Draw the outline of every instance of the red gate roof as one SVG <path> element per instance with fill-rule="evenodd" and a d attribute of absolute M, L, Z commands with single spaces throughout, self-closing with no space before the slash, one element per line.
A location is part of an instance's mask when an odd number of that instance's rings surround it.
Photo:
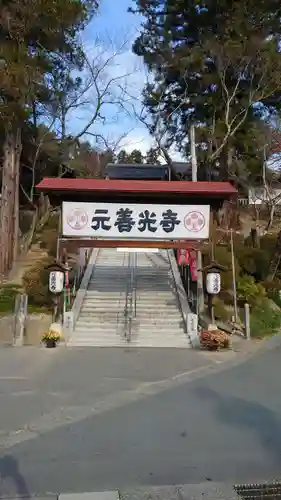
<path fill-rule="evenodd" d="M 92 192 L 139 193 L 155 194 L 166 193 L 186 195 L 216 197 L 227 199 L 238 194 L 236 188 L 229 182 L 201 182 L 179 181 L 154 181 L 132 180 L 115 180 L 84 178 L 71 179 L 63 178 L 51 178 L 45 177 L 36 187 L 39 192 L 64 192 L 68 193 L 73 192 L 87 193 Z"/>

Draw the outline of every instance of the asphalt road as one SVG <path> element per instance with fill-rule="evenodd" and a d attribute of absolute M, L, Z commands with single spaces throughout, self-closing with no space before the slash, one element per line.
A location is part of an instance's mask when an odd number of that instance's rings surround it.
<path fill-rule="evenodd" d="M 224 358 L 199 354 L 189 350 L 149 350 L 126 352 L 116 349 L 63 349 L 49 350 L 28 348 L 18 349 L 0 349 L 0 495 L 55 492 L 101 491 L 133 486 L 199 483 L 211 481 L 233 483 L 278 479 L 281 473 L 281 348 L 260 354 L 243 363 L 219 363 Z"/>

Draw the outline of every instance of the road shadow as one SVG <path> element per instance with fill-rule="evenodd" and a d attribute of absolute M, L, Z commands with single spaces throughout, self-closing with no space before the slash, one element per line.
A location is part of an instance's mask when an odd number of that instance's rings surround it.
<path fill-rule="evenodd" d="M 251 432 L 254 432 L 264 448 L 273 457 L 275 462 L 281 467 L 281 415 L 277 414 L 272 410 L 259 403 L 249 401 L 239 397 L 234 397 L 225 395 L 221 395 L 211 388 L 205 387 L 200 387 L 195 390 L 197 396 L 213 403 L 218 419 L 222 422 L 239 429 L 246 428 Z"/>
<path fill-rule="evenodd" d="M 0 458 L 0 498 L 5 498 L 13 496 L 18 496 L 26 499 L 31 498 L 26 481 L 25 480 L 19 469 L 18 462 L 12 455 L 7 455 Z"/>

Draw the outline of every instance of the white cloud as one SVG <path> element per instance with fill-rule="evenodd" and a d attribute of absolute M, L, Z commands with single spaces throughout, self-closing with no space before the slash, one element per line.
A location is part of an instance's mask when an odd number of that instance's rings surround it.
<path fill-rule="evenodd" d="M 144 128 L 140 128 L 134 130 L 123 139 L 120 144 L 119 149 L 125 149 L 129 154 L 135 149 L 140 150 L 144 154 L 152 147 L 156 146 L 154 139 L 149 135 L 148 131 Z M 186 161 L 183 157 L 179 152 L 172 148 L 169 153 L 173 161 L 177 162 Z M 163 159 L 159 158 L 162 164 L 167 162 Z"/>
<path fill-rule="evenodd" d="M 147 152 L 153 145 L 153 138 L 149 134 L 145 128 L 141 129 L 141 128 L 137 129 L 137 128 L 131 131 L 121 142 L 118 149 L 125 149 L 129 153 L 136 149 L 140 150 L 143 154 Z"/>
<path fill-rule="evenodd" d="M 120 89 L 125 89 L 124 98 L 124 108 L 116 103 L 104 104 L 101 113 L 105 120 L 97 120 L 90 128 L 91 134 L 98 134 L 105 138 L 109 146 L 115 149 L 118 143 L 117 150 L 124 149 L 129 152 L 135 149 L 139 150 L 144 154 L 152 147 L 156 146 L 155 142 L 144 125 L 142 125 L 135 114 L 135 110 L 141 110 L 141 93 L 147 79 L 146 71 L 141 58 L 135 55 L 131 49 L 133 41 L 136 35 L 136 29 L 133 34 L 129 29 L 123 38 L 119 35 L 114 41 L 114 33 L 99 32 L 94 30 L 95 20 L 85 36 L 83 42 L 89 61 L 95 61 L 98 66 L 102 65 L 106 60 L 110 59 L 103 69 L 99 84 L 103 86 L 113 79 L 117 79 L 110 88 L 112 95 L 109 99 L 114 96 L 118 99 L 122 93 Z M 89 91 L 89 104 L 74 111 L 68 121 L 70 132 L 77 133 L 88 123 L 95 109 L 96 98 L 94 88 Z M 174 161 L 183 161 L 182 155 L 171 148 L 170 154 Z M 86 134 L 83 138 L 90 141 L 93 145 L 104 147 L 103 141 L 96 143 L 94 137 Z M 113 53 L 117 54 L 112 58 Z"/>

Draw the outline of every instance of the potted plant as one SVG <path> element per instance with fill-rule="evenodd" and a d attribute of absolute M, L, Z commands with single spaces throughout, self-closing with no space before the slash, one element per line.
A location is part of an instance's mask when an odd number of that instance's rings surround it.
<path fill-rule="evenodd" d="M 56 347 L 60 339 L 60 335 L 56 332 L 51 330 L 49 332 L 45 333 L 42 337 L 42 342 L 44 342 L 46 347 L 48 348 L 52 348 Z"/>
<path fill-rule="evenodd" d="M 222 331 L 216 330 L 210 331 L 206 330 L 201 332 L 200 337 L 200 343 L 202 347 L 211 350 L 226 349 L 230 348 L 230 341 L 228 335 Z"/>

